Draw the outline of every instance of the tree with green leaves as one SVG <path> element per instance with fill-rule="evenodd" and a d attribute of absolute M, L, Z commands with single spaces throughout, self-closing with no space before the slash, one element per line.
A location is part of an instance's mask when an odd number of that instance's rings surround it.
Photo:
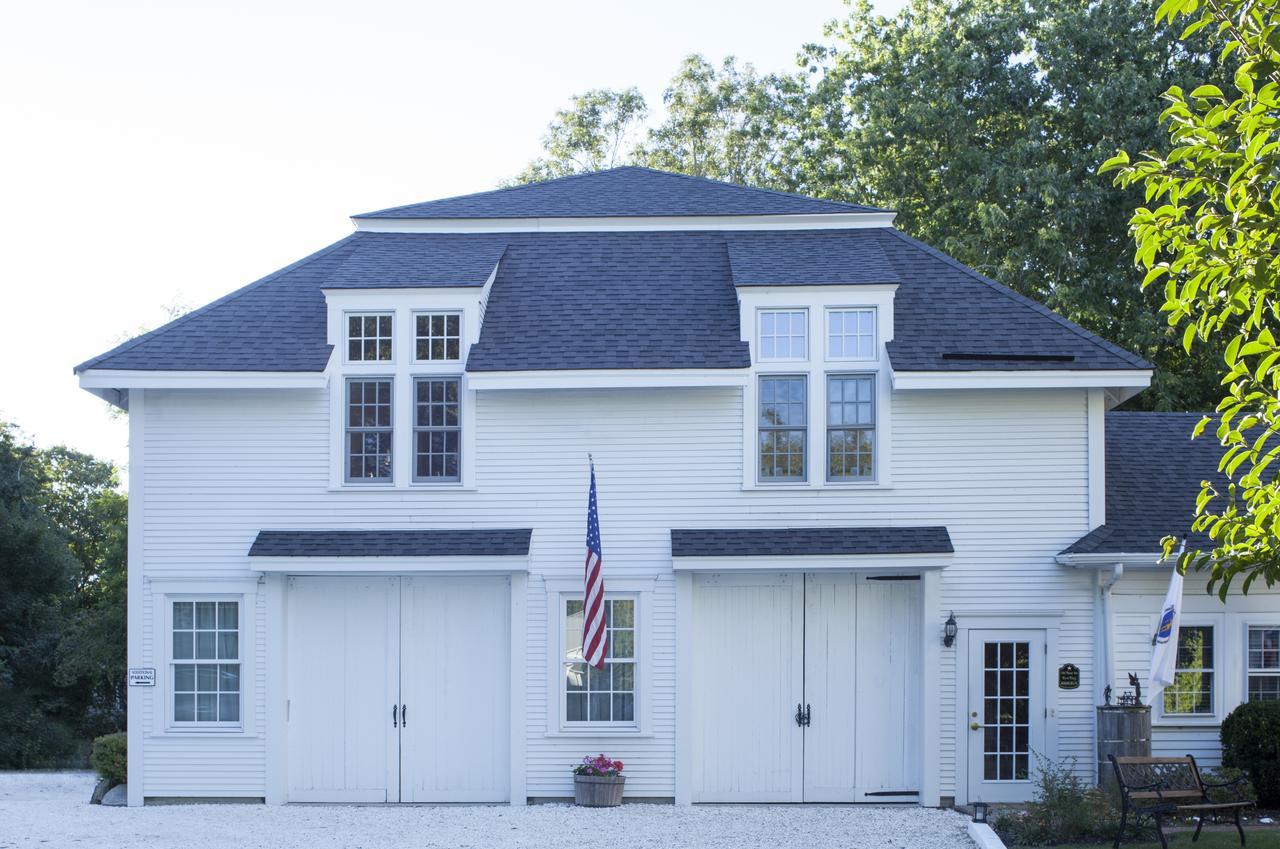
<path fill-rule="evenodd" d="M 613 167 L 629 161 L 647 113 L 647 105 L 639 90 L 633 87 L 622 91 L 594 89 L 573 97 L 569 107 L 557 112 L 543 138 L 545 155 L 531 162 L 513 183 L 525 183 Z"/>
<path fill-rule="evenodd" d="M 1115 171 L 1118 186 L 1142 188 L 1146 202 L 1135 211 L 1130 222 L 1138 264 L 1146 271 L 1143 286 L 1161 293 L 1169 327 L 1178 329 L 1184 350 L 1204 349 L 1221 358 L 1224 391 L 1213 415 L 1205 417 L 1195 429 L 1200 437 L 1211 423 L 1225 449 L 1220 468 L 1229 481 L 1224 492 L 1206 480 L 1197 503 L 1195 529 L 1208 533 L 1216 548 L 1210 552 L 1187 552 L 1178 567 L 1206 568 L 1223 598 L 1237 576 L 1245 592 L 1259 577 L 1270 587 L 1280 576 L 1280 392 L 1280 202 L 1280 0 L 1163 0 L 1156 20 L 1185 24 L 1181 38 L 1216 44 L 1218 66 L 1232 81 L 1223 87 L 1208 79 L 1188 92 L 1173 86 L 1163 95 L 1167 104 L 1161 117 L 1168 127 L 1168 152 L 1148 151 L 1134 161 L 1124 150 L 1104 164 L 1102 171 Z M 1166 552 L 1177 543 L 1168 538 Z"/>

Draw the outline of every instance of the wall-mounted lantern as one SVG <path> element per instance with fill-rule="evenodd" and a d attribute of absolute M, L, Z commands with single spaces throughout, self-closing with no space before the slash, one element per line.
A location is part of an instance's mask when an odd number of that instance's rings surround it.
<path fill-rule="evenodd" d="M 951 612 L 944 625 L 944 637 L 943 642 L 944 646 L 949 648 L 953 646 L 958 632 L 958 626 L 953 612 Z"/>
<path fill-rule="evenodd" d="M 988 804 L 984 802 L 975 802 L 973 805 L 973 822 L 983 824 L 987 824 L 988 808 Z"/>

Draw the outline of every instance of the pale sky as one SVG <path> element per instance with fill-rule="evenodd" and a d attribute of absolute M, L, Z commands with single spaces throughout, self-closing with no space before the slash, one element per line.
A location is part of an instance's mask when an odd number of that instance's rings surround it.
<path fill-rule="evenodd" d="M 593 87 L 639 86 L 653 108 L 683 56 L 698 51 L 716 63 L 729 53 L 766 71 L 790 69 L 802 43 L 820 40 L 823 22 L 846 13 L 840 0 L 654 0 L 627 4 L 584 0 L 449 2 L 285 0 L 0 1 L 0 342 L 0 419 L 16 423 L 41 445 L 62 443 L 123 465 L 127 459 L 127 424 L 77 385 L 71 367 L 138 332 L 165 323 L 167 305 L 198 307 L 350 233 L 349 215 L 388 206 L 492 188 L 540 152 L 539 141 L 552 114 L 574 94 Z M 878 9 L 891 12 L 902 0 L 878 0 Z"/>

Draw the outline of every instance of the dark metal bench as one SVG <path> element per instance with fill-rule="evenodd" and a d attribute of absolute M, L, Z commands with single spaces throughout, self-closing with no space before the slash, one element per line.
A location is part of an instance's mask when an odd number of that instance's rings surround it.
<path fill-rule="evenodd" d="M 1256 803 L 1237 794 L 1237 799 L 1223 802 L 1213 802 L 1208 794 L 1210 790 L 1238 787 L 1247 779 L 1241 778 L 1221 783 L 1205 783 L 1193 757 L 1153 757 L 1109 755 L 1121 795 L 1121 822 L 1113 846 L 1118 849 L 1131 810 L 1136 823 L 1143 816 L 1152 817 L 1162 848 L 1168 846 L 1163 830 L 1163 817 L 1175 814 L 1198 815 L 1198 822 L 1192 840 L 1197 841 L 1206 818 L 1232 814 L 1242 847 L 1245 843 L 1245 834 L 1241 822 L 1241 812 Z"/>

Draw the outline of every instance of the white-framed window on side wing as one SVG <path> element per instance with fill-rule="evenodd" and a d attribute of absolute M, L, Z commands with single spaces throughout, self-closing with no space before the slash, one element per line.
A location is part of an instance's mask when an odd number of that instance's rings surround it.
<path fill-rule="evenodd" d="M 804 361 L 808 359 L 808 309 L 762 309 L 758 311 L 757 356 L 758 361 Z"/>
<path fill-rule="evenodd" d="M 240 728 L 242 720 L 241 631 L 241 604 L 239 599 L 211 598 L 207 599 L 175 599 L 170 602 L 170 687 L 168 713 L 173 728 Z"/>
<path fill-rule="evenodd" d="M 372 378 L 348 378 L 345 383 L 344 475 L 346 483 L 391 483 L 393 479 L 393 379 L 388 377 Z"/>
<path fill-rule="evenodd" d="M 345 314 L 346 356 L 347 362 L 391 362 L 394 357 L 394 344 L 393 333 L 394 315 L 390 312 L 372 312 L 370 313 L 349 313 Z"/>
<path fill-rule="evenodd" d="M 462 312 L 423 312 L 414 314 L 414 358 L 416 362 L 457 362 L 461 361 L 462 341 Z"/>
<path fill-rule="evenodd" d="M 763 375 L 758 378 L 758 480 L 763 483 L 772 482 L 804 482 L 807 474 L 808 410 L 808 379 L 806 375 Z"/>
<path fill-rule="evenodd" d="M 827 376 L 827 480 L 833 482 L 873 481 L 875 476 L 876 376 L 871 374 L 833 374 Z"/>
<path fill-rule="evenodd" d="M 871 361 L 877 359 L 877 316 L 875 308 L 831 308 L 826 312 L 826 331 L 827 359 L 834 361 Z"/>
<path fill-rule="evenodd" d="M 1216 656 L 1215 629 L 1213 625 L 1191 624 L 1181 624 L 1179 632 L 1177 657 L 1175 663 L 1174 683 L 1162 692 L 1162 713 L 1164 717 L 1206 717 L 1216 715 Z"/>
<path fill-rule="evenodd" d="M 416 377 L 414 381 L 414 461 L 413 482 L 456 482 L 460 480 L 462 456 L 462 400 L 461 377 Z"/>
<path fill-rule="evenodd" d="M 564 728 L 599 727 L 635 728 L 638 724 L 638 597 L 629 595 L 608 595 L 604 602 L 608 648 L 603 670 L 588 666 L 583 659 L 583 601 L 581 597 L 562 596 L 561 625 L 562 639 L 560 696 Z"/>
<path fill-rule="evenodd" d="M 1249 626 L 1247 633 L 1247 700 L 1280 700 L 1280 624 L 1266 626 Z"/>

